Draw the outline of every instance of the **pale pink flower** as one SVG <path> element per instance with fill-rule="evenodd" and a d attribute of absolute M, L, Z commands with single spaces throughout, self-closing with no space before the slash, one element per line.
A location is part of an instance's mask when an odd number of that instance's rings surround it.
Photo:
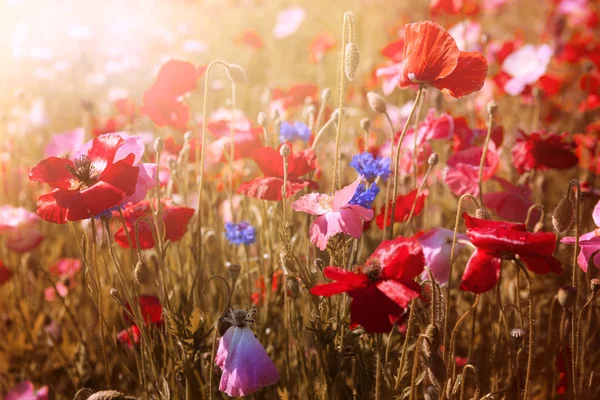
<path fill-rule="evenodd" d="M 481 40 L 482 28 L 480 22 L 466 20 L 456 24 L 449 29 L 448 32 L 455 40 L 460 51 L 481 51 Z"/>
<path fill-rule="evenodd" d="M 314 244 L 321 250 L 325 250 L 329 239 L 339 233 L 344 233 L 358 239 L 361 235 L 363 230 L 363 221 L 368 221 L 372 219 L 374 214 L 373 210 L 349 203 L 363 177 L 359 177 L 353 183 L 347 186 L 331 195 L 316 193 L 311 193 L 303 196 L 292 203 L 292 207 L 295 211 L 304 212 L 318 216 L 312 224 L 310 229 L 311 241 Z"/>
<path fill-rule="evenodd" d="M 383 78 L 382 86 L 383 92 L 386 96 L 391 94 L 397 86 L 398 86 L 402 76 L 402 62 L 398 63 L 394 63 L 377 68 L 375 73 L 377 78 Z"/>
<path fill-rule="evenodd" d="M 439 285 L 443 285 L 448 282 L 450 262 L 450 255 L 452 246 L 453 230 L 442 228 L 433 228 L 417 238 L 421 245 L 425 258 L 427 269 L 430 269 L 436 281 Z M 469 240 L 467 234 L 458 234 L 455 249 L 456 254 L 466 245 L 463 243 L 457 241 Z M 429 275 L 428 271 L 424 271 L 421 276 L 423 280 L 429 279 Z"/>
<path fill-rule="evenodd" d="M 56 291 L 62 297 L 65 297 L 68 293 L 70 289 L 74 288 L 77 284 L 74 278 L 76 274 L 80 271 L 82 265 L 81 260 L 73 258 L 61 258 L 49 267 L 49 273 L 54 276 L 59 278 L 55 285 L 57 291 L 52 286 L 45 288 L 44 293 L 46 301 L 52 301 L 56 298 Z"/>
<path fill-rule="evenodd" d="M 599 266 L 600 264 L 600 200 L 593 209 L 592 217 L 597 227 L 595 230 L 584 234 L 579 237 L 579 245 L 581 250 L 577 258 L 578 264 L 583 271 L 587 273 L 590 258 L 593 258 L 594 265 Z M 561 241 L 561 243 L 574 245 L 576 241 L 574 236 L 564 237 Z"/>
<path fill-rule="evenodd" d="M 230 310 L 224 320 L 232 324 L 221 338 L 215 359 L 216 364 L 222 369 L 222 373 L 219 389 L 232 397 L 246 396 L 255 392 L 260 388 L 270 386 L 279 381 L 280 375 L 264 348 L 255 336 L 250 326 L 254 323 L 253 316 L 256 311 L 255 306 L 248 312 L 244 310 Z"/>
<path fill-rule="evenodd" d="M 2 205 L 0 208 L 0 234 L 7 234 L 6 245 L 9 249 L 17 252 L 22 253 L 32 250 L 38 246 L 44 238 L 42 234 L 37 228 L 37 224 L 40 219 L 38 215 L 21 207 L 14 207 L 10 205 Z"/>
<path fill-rule="evenodd" d="M 273 34 L 275 38 L 280 39 L 291 35 L 296 32 L 304 20 L 306 16 L 306 11 L 302 8 L 297 6 L 293 6 L 286 9 L 279 13 L 277 17 L 277 21 L 276 25 L 273 30 Z"/>
<path fill-rule="evenodd" d="M 508 55 L 501 66 L 502 70 L 512 77 L 506 82 L 504 89 L 507 93 L 513 96 L 521 94 L 527 85 L 535 83 L 540 77 L 544 75 L 552 57 L 553 51 L 549 45 L 545 44 L 538 46 L 529 44 L 522 47 Z"/>
<path fill-rule="evenodd" d="M 46 386 L 41 387 L 40 389 L 36 391 L 33 384 L 29 381 L 23 381 L 12 388 L 10 392 L 6 395 L 5 400 L 48 400 L 48 387 Z"/>
<path fill-rule="evenodd" d="M 55 134 L 45 148 L 45 157 L 50 157 L 54 156 L 58 157 L 62 156 L 75 154 L 82 144 L 85 136 L 85 130 L 82 128 L 76 128 L 76 129 L 58 134 Z"/>

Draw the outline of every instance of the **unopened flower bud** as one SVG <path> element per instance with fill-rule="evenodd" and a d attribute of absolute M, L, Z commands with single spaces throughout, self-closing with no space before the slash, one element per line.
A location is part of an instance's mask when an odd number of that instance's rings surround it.
<path fill-rule="evenodd" d="M 245 84 L 247 83 L 247 79 L 246 74 L 243 68 L 237 64 L 228 64 L 226 71 L 227 77 L 233 82 L 237 84 Z"/>
<path fill-rule="evenodd" d="M 597 278 L 593 279 L 592 279 L 590 283 L 590 286 L 592 293 L 596 293 L 600 288 L 600 279 L 595 279 Z"/>
<path fill-rule="evenodd" d="M 345 52 L 345 73 L 347 78 L 351 81 L 355 78 L 357 70 L 359 65 L 360 59 L 360 53 L 358 48 L 355 43 L 351 42 L 346 45 Z"/>
<path fill-rule="evenodd" d="M 526 335 L 525 331 L 519 328 L 516 328 L 511 330 L 509 334 L 512 347 L 516 349 L 520 348 L 524 339 Z"/>
<path fill-rule="evenodd" d="M 428 160 L 428 163 L 430 166 L 434 166 L 438 164 L 439 160 L 437 153 L 433 153 L 429 156 Z"/>
<path fill-rule="evenodd" d="M 558 292 L 557 297 L 559 304 L 565 309 L 570 309 L 576 301 L 577 294 L 577 290 L 575 287 L 566 285 L 560 288 Z"/>
<path fill-rule="evenodd" d="M 119 294 L 117 289 L 115 288 L 110 288 L 109 293 L 112 297 L 118 297 Z"/>
<path fill-rule="evenodd" d="M 279 152 L 282 157 L 286 157 L 290 155 L 291 151 L 290 146 L 286 143 L 285 143 L 280 147 Z"/>
<path fill-rule="evenodd" d="M 231 281 L 234 282 L 237 280 L 240 274 L 241 268 L 239 265 L 235 264 L 229 264 L 227 267 Z"/>
<path fill-rule="evenodd" d="M 360 120 L 360 125 L 363 130 L 368 133 L 370 131 L 371 125 L 371 121 L 370 119 L 365 117 Z"/>
<path fill-rule="evenodd" d="M 497 109 L 497 104 L 496 102 L 492 100 L 487 105 L 487 110 L 489 114 L 493 115 L 496 113 Z"/>
<path fill-rule="evenodd" d="M 288 290 L 291 295 L 291 297 L 298 297 L 300 294 L 300 286 L 297 278 L 293 276 L 288 276 L 287 278 L 286 285 Z"/>
<path fill-rule="evenodd" d="M 340 114 L 339 107 L 332 112 L 330 119 L 331 118 L 337 125 L 337 123 L 339 119 Z M 342 116 L 344 115 L 344 111 L 342 108 L 342 113 L 341 111 Z"/>
<path fill-rule="evenodd" d="M 134 273 L 136 281 L 140 285 L 148 283 L 150 274 L 149 270 L 147 266 L 142 260 L 138 261 L 134 269 Z"/>
<path fill-rule="evenodd" d="M 155 140 L 154 145 L 154 149 L 156 153 L 161 153 L 164 148 L 164 140 L 160 137 L 159 137 Z"/>
<path fill-rule="evenodd" d="M 91 400 L 119 400 L 134 399 L 134 397 L 127 396 L 124 394 L 120 392 L 113 390 L 102 390 L 104 391 L 100 391 L 93 394 L 86 399 Z"/>
<path fill-rule="evenodd" d="M 491 216 L 487 210 L 485 208 L 481 207 L 476 210 L 476 218 L 481 219 L 487 220 L 491 220 Z"/>
<path fill-rule="evenodd" d="M 373 111 L 374 111 L 381 114 L 385 114 L 387 110 L 387 106 L 385 100 L 378 94 L 374 92 L 368 92 L 367 95 L 367 99 L 369 104 Z"/>
<path fill-rule="evenodd" d="M 560 233 L 564 233 L 570 229 L 575 219 L 575 204 L 569 192 L 558 204 L 552 214 L 552 223 L 555 230 Z"/>
<path fill-rule="evenodd" d="M 313 104 L 309 104 L 311 105 L 308 105 L 306 110 L 309 115 L 313 115 L 316 114 L 317 110 L 316 106 Z"/>
<path fill-rule="evenodd" d="M 314 261 L 314 265 L 317 269 L 322 271 L 324 267 L 324 263 L 323 262 L 320 258 L 316 258 Z"/>
<path fill-rule="evenodd" d="M 259 112 L 257 117 L 257 121 L 260 126 L 262 127 L 266 127 L 267 123 L 267 117 L 265 113 L 263 112 Z"/>
<path fill-rule="evenodd" d="M 191 141 L 192 137 L 192 132 L 190 131 L 186 131 L 184 134 L 184 140 L 187 144 L 188 143 Z"/>

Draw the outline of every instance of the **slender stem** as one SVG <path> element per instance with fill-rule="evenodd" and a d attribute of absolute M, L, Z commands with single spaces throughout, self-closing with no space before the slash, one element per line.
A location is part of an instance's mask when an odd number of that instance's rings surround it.
<path fill-rule="evenodd" d="M 584 312 L 586 308 L 590 305 L 594 298 L 595 292 L 592 292 L 589 298 L 580 311 L 579 314 L 577 321 L 577 332 L 580 332 L 581 320 Z M 575 346 L 572 351 L 574 355 L 573 356 L 575 361 L 575 365 L 578 365 L 579 359 L 579 337 L 576 338 Z"/>
<path fill-rule="evenodd" d="M 455 250 L 457 241 L 458 229 L 462 207 L 462 203 L 465 198 L 470 198 L 475 204 L 477 208 L 479 208 L 479 204 L 476 198 L 469 194 L 464 194 L 459 198 L 455 220 L 455 224 L 451 249 L 449 270 L 448 281 L 446 287 L 446 293 L 444 317 L 443 343 L 444 361 L 448 363 L 448 356 L 446 348 L 449 324 L 449 308 L 451 284 L 452 279 L 453 267 L 455 256 Z"/>
<path fill-rule="evenodd" d="M 410 306 L 409 319 L 405 334 L 403 346 L 400 363 L 397 376 L 396 377 L 395 385 L 394 389 L 398 391 L 401 379 L 404 372 L 408 351 L 408 341 L 411 334 L 414 322 L 415 316 L 415 300 L 412 300 Z"/>
<path fill-rule="evenodd" d="M 575 244 L 573 252 L 572 273 L 572 286 L 577 289 L 577 278 L 576 274 L 578 267 L 577 259 L 579 246 L 580 210 L 580 193 L 581 191 L 579 181 L 574 179 L 569 182 L 569 187 L 568 191 L 570 196 L 572 186 L 575 186 L 576 190 L 575 207 Z M 577 381 L 577 357 L 572 353 L 572 369 L 573 383 L 572 387 L 574 398 L 577 398 L 577 385 L 575 384 Z M 577 338 L 578 330 L 573 318 L 571 326 L 572 329 L 571 338 L 572 351 L 576 353 Z M 579 298 L 579 294 L 577 290 L 576 300 L 572 306 L 572 313 L 573 317 L 576 315 L 576 309 Z"/>
<path fill-rule="evenodd" d="M 381 358 L 381 351 L 382 333 L 377 333 L 376 336 L 376 358 L 377 362 L 376 367 L 376 381 L 375 400 L 381 400 L 381 371 L 382 367 Z"/>
<path fill-rule="evenodd" d="M 484 208 L 483 191 L 483 173 L 484 165 L 491 136 L 493 125 L 495 111 L 490 111 L 489 113 L 486 139 L 485 140 L 481 158 L 479 168 L 479 197 L 480 205 Z"/>
<path fill-rule="evenodd" d="M 429 165 L 425 175 L 422 182 L 418 187 L 417 192 L 407 219 L 403 227 L 402 232 L 405 233 L 407 229 L 414 214 L 419 197 L 427 181 L 429 175 L 433 167 L 433 165 Z"/>
<path fill-rule="evenodd" d="M 398 190 L 398 183 L 399 173 L 398 168 L 400 151 L 404 137 L 408 129 L 408 127 L 415 113 L 418 103 L 419 103 L 424 90 L 424 86 L 422 84 L 419 88 L 414 102 L 412 108 L 406 121 L 395 149 L 394 160 L 393 164 L 394 174 L 392 197 L 392 203 L 390 219 L 390 232 L 389 236 L 390 240 L 393 236 L 394 224 L 395 215 L 394 217 L 396 202 L 396 198 Z M 387 220 L 384 222 L 387 223 Z"/>
<path fill-rule="evenodd" d="M 519 259 L 515 259 L 515 262 L 518 268 L 522 270 L 525 276 L 528 290 L 528 322 L 529 326 L 528 339 L 528 357 L 525 387 L 524 400 L 528 399 L 530 383 L 531 369 L 533 358 L 533 297 L 531 279 L 523 262 Z"/>
<path fill-rule="evenodd" d="M 427 336 L 421 335 L 417 339 L 413 359 L 413 365 L 411 374 L 410 389 L 409 396 L 409 400 L 413 400 L 415 395 L 416 381 L 419 363 L 419 351 L 421 347 L 422 340 L 428 340 Z M 429 343 L 429 344 L 431 348 L 431 343 Z"/>
<path fill-rule="evenodd" d="M 543 221 L 544 219 L 545 212 L 544 207 L 542 204 L 534 204 L 528 208 L 527 214 L 525 222 L 525 226 L 528 228 L 531 217 L 532 214 L 535 209 L 539 209 L 541 213 L 541 215 L 539 221 Z"/>
<path fill-rule="evenodd" d="M 414 126 L 413 135 L 413 147 L 412 158 L 413 174 L 414 186 L 418 188 L 417 159 L 417 147 L 418 127 L 422 106 L 425 101 L 426 93 L 426 89 L 424 89 L 423 97 L 417 106 L 417 110 L 415 114 Z"/>
<path fill-rule="evenodd" d="M 314 139 L 312 146 L 311 144 L 311 148 L 313 151 L 316 147 L 316 143 L 317 144 L 322 135 L 325 131 L 331 124 L 334 121 L 331 117 L 320 129 L 315 137 L 315 141 Z"/>
<path fill-rule="evenodd" d="M 234 133 L 235 135 L 236 107 L 236 86 L 235 82 L 231 81 L 232 99 L 231 110 L 230 135 L 230 143 L 229 166 L 230 169 L 229 174 L 229 203 L 232 221 L 232 222 L 236 222 L 235 214 L 233 207 L 233 195 L 234 191 L 233 186 L 234 169 L 235 145 L 235 140 Z"/>
<path fill-rule="evenodd" d="M 455 363 L 454 356 L 454 351 L 456 339 L 460 326 L 466 319 L 477 307 L 479 302 L 480 296 L 479 294 L 476 294 L 475 299 L 472 305 L 467 312 L 464 313 L 458 320 L 452 332 L 450 343 L 450 347 L 448 350 L 446 377 L 449 380 L 451 370 L 453 369 Z"/>

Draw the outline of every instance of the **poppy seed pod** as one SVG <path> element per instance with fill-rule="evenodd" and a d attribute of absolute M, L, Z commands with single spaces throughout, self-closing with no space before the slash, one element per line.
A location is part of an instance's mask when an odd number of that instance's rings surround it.
<path fill-rule="evenodd" d="M 243 68 L 237 64 L 228 64 L 226 69 L 226 73 L 231 82 L 238 84 L 242 84 L 242 85 L 247 83 L 247 79 L 246 74 Z"/>
<path fill-rule="evenodd" d="M 439 160 L 437 153 L 433 153 L 429 156 L 428 160 L 428 163 L 430 166 L 434 166 L 438 164 Z"/>
<path fill-rule="evenodd" d="M 511 344 L 514 349 L 519 349 L 526 335 L 525 331 L 519 328 L 515 328 L 510 331 L 509 335 Z"/>
<path fill-rule="evenodd" d="M 552 214 L 552 223 L 554 228 L 557 232 L 562 233 L 568 231 L 571 227 L 575 219 L 575 204 L 569 192 L 558 204 Z"/>
<path fill-rule="evenodd" d="M 357 70 L 359 65 L 360 59 L 360 53 L 358 48 L 355 43 L 351 42 L 346 45 L 345 52 L 345 72 L 347 79 L 351 81 L 355 78 Z"/>
<path fill-rule="evenodd" d="M 600 288 L 600 279 L 592 279 L 590 283 L 590 286 L 592 293 L 596 293 Z"/>
<path fill-rule="evenodd" d="M 142 260 L 138 261 L 135 267 L 134 272 L 135 278 L 137 283 L 141 285 L 149 282 L 149 270 L 147 266 Z"/>
<path fill-rule="evenodd" d="M 371 121 L 370 119 L 365 117 L 360 120 L 360 125 L 363 130 L 368 133 L 370 129 L 371 125 Z"/>
<path fill-rule="evenodd" d="M 159 137 L 155 140 L 154 145 L 154 149 L 156 153 L 161 153 L 164 148 L 164 140 L 160 137 Z"/>
<path fill-rule="evenodd" d="M 497 110 L 497 104 L 496 102 L 492 100 L 487 105 L 487 110 L 489 114 L 494 115 L 496 115 L 495 114 Z"/>
<path fill-rule="evenodd" d="M 282 157 L 286 157 L 290 155 L 291 151 L 290 146 L 286 143 L 285 143 L 280 147 L 279 152 Z"/>
<path fill-rule="evenodd" d="M 374 92 L 368 92 L 367 95 L 367 99 L 369 104 L 373 111 L 382 114 L 386 113 L 387 109 L 387 106 L 385 100 L 378 94 Z"/>
<path fill-rule="evenodd" d="M 558 292 L 557 297 L 559 303 L 564 309 L 568 309 L 572 307 L 576 300 L 577 294 L 577 290 L 575 287 L 566 285 L 560 288 Z"/>
<path fill-rule="evenodd" d="M 481 219 L 487 220 L 491 220 L 491 216 L 487 210 L 485 208 L 481 207 L 476 210 L 476 218 Z"/>
<path fill-rule="evenodd" d="M 229 264 L 227 267 L 227 268 L 231 281 L 234 282 L 237 280 L 240 274 L 241 268 L 239 265 L 235 264 Z"/>
<path fill-rule="evenodd" d="M 266 127 L 267 123 L 267 117 L 265 113 L 263 112 L 259 112 L 257 117 L 257 121 L 260 126 L 262 127 Z"/>

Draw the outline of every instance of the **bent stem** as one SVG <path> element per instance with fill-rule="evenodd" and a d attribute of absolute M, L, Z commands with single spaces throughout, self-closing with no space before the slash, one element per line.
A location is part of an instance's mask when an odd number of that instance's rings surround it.
<path fill-rule="evenodd" d="M 484 206 L 483 193 L 483 169 L 486 157 L 493 126 L 494 112 L 489 112 L 488 124 L 487 129 L 487 133 L 483 149 L 479 167 L 479 178 L 478 182 L 479 186 L 479 200 L 482 207 Z"/>
<path fill-rule="evenodd" d="M 525 387 L 524 400 L 528 399 L 529 388 L 530 384 L 531 367 L 533 358 L 533 307 L 532 288 L 531 279 L 525 265 L 522 260 L 516 258 L 515 262 L 518 268 L 521 269 L 525 276 L 527 285 L 528 293 L 528 322 L 529 326 L 528 339 L 528 357 Z"/>
<path fill-rule="evenodd" d="M 446 287 L 445 309 L 444 314 L 443 346 L 444 357 L 444 361 L 448 363 L 448 355 L 446 349 L 449 325 L 448 321 L 449 313 L 449 309 L 450 293 L 452 277 L 455 254 L 455 250 L 457 241 L 458 229 L 462 207 L 462 203 L 465 198 L 471 199 L 475 204 L 477 208 L 479 208 L 479 204 L 476 198 L 470 194 L 464 194 L 459 198 L 455 220 L 455 225 L 453 234 L 453 238 L 451 250 L 448 280 Z"/>
<path fill-rule="evenodd" d="M 579 182 L 577 179 L 572 179 L 569 183 L 568 193 L 571 194 L 572 187 L 575 186 L 576 190 L 575 205 L 575 244 L 573 252 L 572 273 L 572 286 L 577 289 L 577 281 L 576 272 L 578 268 L 577 258 L 579 246 L 580 205 L 580 198 L 581 190 Z M 576 313 L 577 304 L 579 299 L 579 291 L 576 291 L 576 300 L 573 304 L 572 309 L 573 320 L 571 324 L 572 331 L 571 334 L 571 345 L 574 353 L 577 351 L 576 345 L 578 340 L 577 335 L 578 331 L 577 326 L 574 322 L 574 317 Z M 574 398 L 577 398 L 577 385 L 574 383 L 577 382 L 577 358 L 572 352 L 572 370 L 573 382 L 572 389 Z"/>
<path fill-rule="evenodd" d="M 404 341 L 401 355 L 401 359 L 395 383 L 394 390 L 398 390 L 400 384 L 401 378 L 404 372 L 404 368 L 406 363 L 408 350 L 408 340 L 410 336 L 414 322 L 415 317 L 415 313 L 414 309 L 416 300 L 412 300 L 410 306 L 409 319 L 408 324 L 406 329 Z"/>
<path fill-rule="evenodd" d="M 424 87 L 423 91 L 423 95 L 421 100 L 417 106 L 417 109 L 414 122 L 413 139 L 412 165 L 413 169 L 413 178 L 415 187 L 418 187 L 417 164 L 417 159 L 416 155 L 417 151 L 418 124 L 420 117 L 422 106 L 425 101 L 426 94 L 426 90 Z"/>
<path fill-rule="evenodd" d="M 545 212 L 544 207 L 542 204 L 537 203 L 535 204 L 534 204 L 528 208 L 527 214 L 525 222 L 525 226 L 528 228 L 531 217 L 532 214 L 535 209 L 539 209 L 541 213 L 541 215 L 538 221 L 539 222 L 544 221 Z"/>
<path fill-rule="evenodd" d="M 433 167 L 434 166 L 430 164 L 423 179 L 422 183 L 418 187 L 417 193 L 413 202 L 410 212 L 406 221 L 402 229 L 402 233 L 405 233 L 410 223 L 415 211 L 419 196 L 424 188 L 425 185 L 427 181 L 429 175 Z"/>
<path fill-rule="evenodd" d="M 399 156 L 403 140 L 406 133 L 409 125 L 415 113 L 417 106 L 420 102 L 421 97 L 424 91 L 424 86 L 420 85 L 414 102 L 408 117 L 406 121 L 395 149 L 394 160 L 393 164 L 394 172 L 394 176 L 392 196 L 392 203 L 390 219 L 390 230 L 389 239 L 393 238 L 394 222 L 394 217 L 396 202 L 396 198 L 398 190 L 398 180 L 399 176 L 398 172 Z M 386 222 L 388 220 L 383 220 Z M 393 144 L 393 138 L 392 141 Z"/>
<path fill-rule="evenodd" d="M 577 332 L 581 331 L 580 330 L 580 326 L 582 317 L 585 310 L 591 303 L 593 300 L 596 292 L 592 292 L 589 298 L 580 311 L 578 316 L 577 323 Z M 574 354 L 575 364 L 578 365 L 579 359 L 579 349 L 578 347 L 579 343 L 579 339 L 577 336 L 575 346 L 573 349 Z M 575 381 L 574 384 L 575 386 Z"/>
<path fill-rule="evenodd" d="M 467 312 L 462 315 L 457 322 L 452 332 L 450 343 L 450 347 L 448 353 L 448 357 L 446 374 L 447 380 L 450 375 L 450 373 L 454 368 L 454 351 L 456 339 L 460 326 L 466 319 L 477 307 L 479 302 L 480 296 L 479 294 L 476 294 L 475 299 L 472 305 Z"/>

